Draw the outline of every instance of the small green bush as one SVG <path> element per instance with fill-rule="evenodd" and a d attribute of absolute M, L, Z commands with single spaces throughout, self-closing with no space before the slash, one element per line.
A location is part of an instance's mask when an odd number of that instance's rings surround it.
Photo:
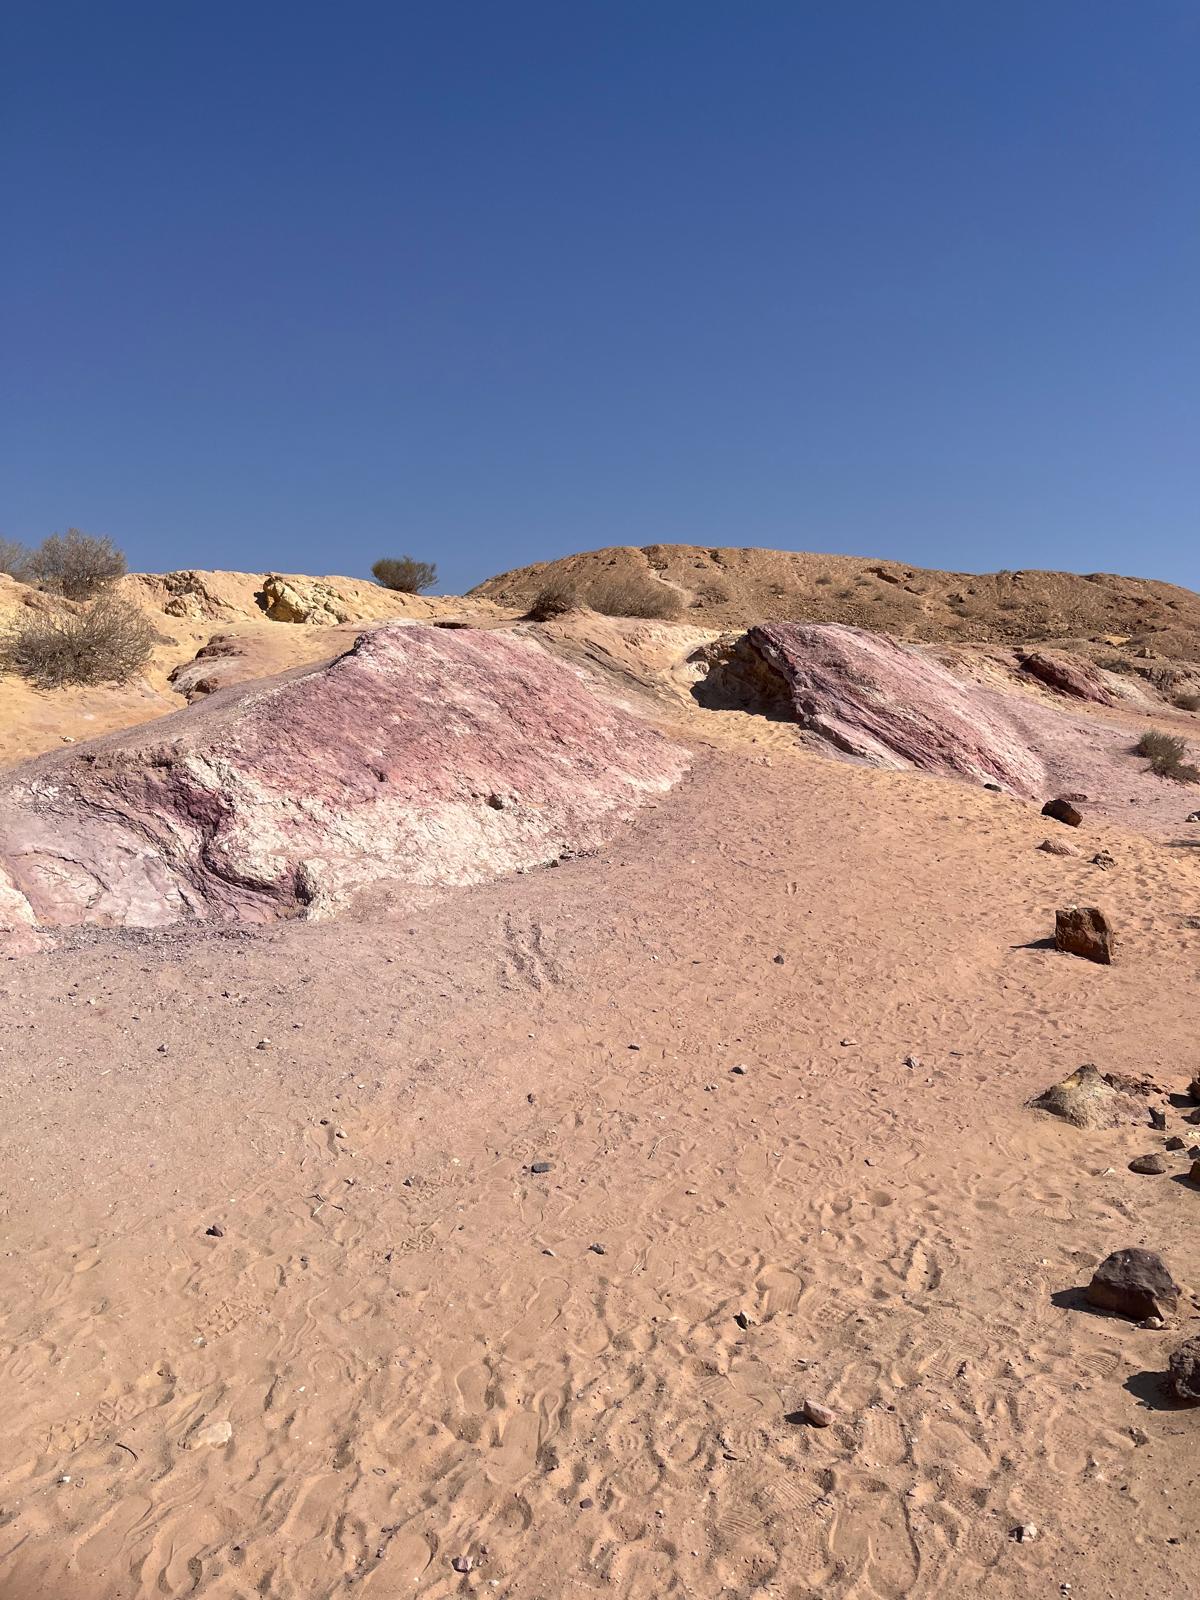
<path fill-rule="evenodd" d="M 40 586 L 71 600 L 87 600 L 93 598 L 127 571 L 125 556 L 108 538 L 89 535 L 76 528 L 69 528 L 65 535 L 51 535 L 35 550 L 29 554 L 25 566 L 25 575 Z"/>
<path fill-rule="evenodd" d="M 374 563 L 371 570 L 374 577 L 380 585 L 394 591 L 414 594 L 418 594 L 432 587 L 437 581 L 436 565 L 406 555 L 399 558 L 382 558 Z"/>
<path fill-rule="evenodd" d="M 1141 738 L 1135 748 L 1135 753 L 1148 759 L 1151 771 L 1159 776 L 1179 782 L 1200 783 L 1200 768 L 1184 759 L 1188 753 L 1184 739 L 1156 730 L 1148 730 Z"/>

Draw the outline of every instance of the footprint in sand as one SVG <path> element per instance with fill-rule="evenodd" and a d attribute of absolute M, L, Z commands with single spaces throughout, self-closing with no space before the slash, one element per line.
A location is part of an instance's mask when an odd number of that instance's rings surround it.
<path fill-rule="evenodd" d="M 542 1283 L 522 1318 L 510 1331 L 504 1340 L 504 1353 L 506 1358 L 513 1361 L 528 1359 L 533 1354 L 544 1335 L 559 1320 L 570 1292 L 570 1284 L 565 1278 L 548 1278 Z"/>

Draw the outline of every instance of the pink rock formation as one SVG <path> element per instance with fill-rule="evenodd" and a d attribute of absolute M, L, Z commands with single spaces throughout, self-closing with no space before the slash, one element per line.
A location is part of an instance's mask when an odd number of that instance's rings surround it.
<path fill-rule="evenodd" d="M 448 630 L 403 624 L 378 627 L 333 663 L 217 696 L 144 729 L 132 730 L 16 768 L 0 794 L 0 945 L 11 951 L 46 943 L 43 928 L 81 925 L 159 927 L 184 919 L 262 922 L 335 905 L 356 889 L 381 879 L 420 885 L 463 884 L 549 860 L 599 842 L 604 827 L 679 780 L 689 754 L 595 692 L 581 673 L 545 654 L 536 644 L 496 631 Z"/>
<path fill-rule="evenodd" d="M 998 699 L 977 686 L 960 680 L 927 656 L 888 637 L 841 625 L 774 623 L 749 630 L 730 665 L 747 681 L 771 678 L 776 702 L 785 704 L 800 723 L 848 753 L 877 765 L 899 769 L 911 767 L 996 784 L 1028 799 L 1043 793 L 1046 777 L 1042 763 L 1002 710 Z"/>
<path fill-rule="evenodd" d="M 1038 651 L 1022 656 L 1020 663 L 1020 670 L 1063 695 L 1107 706 L 1115 705 L 1115 698 L 1105 685 L 1097 669 L 1089 662 L 1077 657 Z"/>

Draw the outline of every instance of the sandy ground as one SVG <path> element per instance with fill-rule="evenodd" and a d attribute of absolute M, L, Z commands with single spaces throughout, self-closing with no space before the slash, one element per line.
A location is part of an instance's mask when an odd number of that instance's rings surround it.
<path fill-rule="evenodd" d="M 0 1595 L 6 1600 L 452 1596 L 960 1596 L 1185 1597 L 1200 1591 L 1200 1413 L 1166 1408 L 1156 1381 L 1181 1330 L 1154 1332 L 1080 1310 L 1072 1294 L 1112 1248 L 1159 1248 L 1190 1292 L 1200 1288 L 1200 1190 L 1125 1170 L 1163 1134 L 1074 1131 L 1024 1109 L 1025 1098 L 1084 1061 L 1184 1082 L 1198 1067 L 1200 850 L 1089 823 L 1077 842 L 1115 854 L 1110 872 L 1036 851 L 1048 825 L 1027 805 L 927 778 L 868 771 L 806 753 L 790 728 L 727 713 L 685 785 L 596 856 L 476 889 L 434 892 L 342 921 L 219 938 L 94 936 L 73 949 L 0 966 L 3 1449 L 0 1453 Z M 1096 898 L 1118 920 L 1120 962 L 1105 970 L 1043 948 L 1057 905 Z M 827 1431 L 789 1420 L 806 1396 L 836 1409 Z"/>

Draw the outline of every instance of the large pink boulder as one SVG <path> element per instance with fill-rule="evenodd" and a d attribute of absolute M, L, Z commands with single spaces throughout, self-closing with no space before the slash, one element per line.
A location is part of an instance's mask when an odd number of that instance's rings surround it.
<path fill-rule="evenodd" d="M 45 942 L 44 929 L 80 925 L 159 927 L 183 919 L 261 922 L 334 906 L 359 887 L 382 880 L 425 885 L 471 883 L 597 844 L 616 820 L 678 781 L 690 761 L 687 752 L 591 688 L 582 673 L 508 633 L 393 624 L 366 633 L 348 654 L 312 670 L 227 692 L 156 723 L 15 768 L 0 792 L 0 947 L 19 951 Z"/>
<path fill-rule="evenodd" d="M 780 622 L 751 628 L 739 645 L 727 668 L 762 691 L 764 678 L 770 678 L 776 706 L 785 706 L 799 723 L 847 753 L 877 765 L 897 769 L 914 768 L 998 785 L 1022 797 L 1041 796 L 1046 782 L 1045 767 L 1013 723 L 1005 717 L 995 698 L 979 686 L 960 680 L 920 651 L 885 636 L 842 625 Z"/>

